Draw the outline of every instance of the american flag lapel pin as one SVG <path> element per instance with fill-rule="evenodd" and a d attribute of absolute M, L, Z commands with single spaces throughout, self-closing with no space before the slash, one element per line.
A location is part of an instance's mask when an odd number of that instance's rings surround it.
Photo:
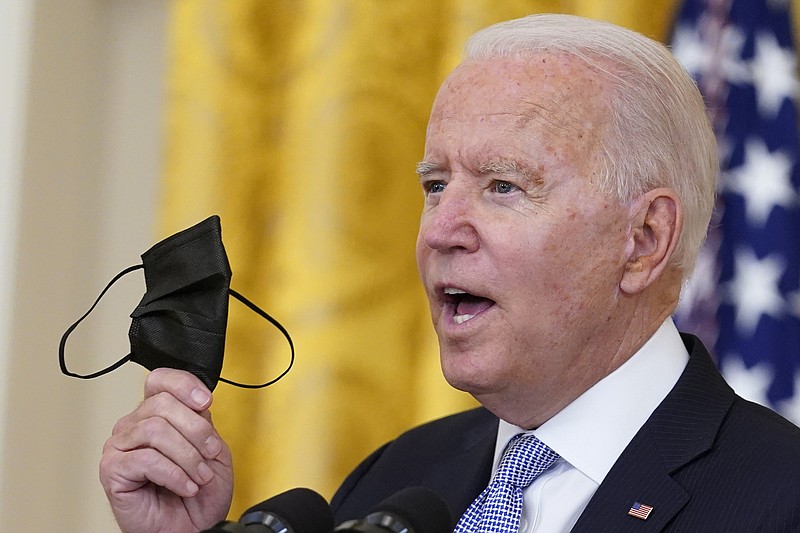
<path fill-rule="evenodd" d="M 642 520 L 646 520 L 649 516 L 652 511 L 653 511 L 653 507 L 639 502 L 635 502 L 628 511 L 628 515 L 638 518 Z"/>

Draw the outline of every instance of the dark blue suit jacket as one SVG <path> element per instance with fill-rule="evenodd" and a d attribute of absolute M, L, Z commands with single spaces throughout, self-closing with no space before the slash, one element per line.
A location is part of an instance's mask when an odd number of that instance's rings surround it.
<path fill-rule="evenodd" d="M 572 531 L 577 533 L 670 532 L 713 533 L 800 532 L 800 429 L 769 410 L 736 396 L 720 375 L 704 347 L 695 336 L 682 335 L 691 359 L 676 385 L 628 445 L 598 489 Z M 498 420 L 485 409 L 476 409 L 416 427 L 376 451 L 350 474 L 332 500 L 337 522 L 364 516 L 370 508 L 406 486 L 427 486 L 442 495 L 456 520 L 489 482 Z M 646 521 L 631 517 L 626 513 L 637 500 L 655 508 Z"/>

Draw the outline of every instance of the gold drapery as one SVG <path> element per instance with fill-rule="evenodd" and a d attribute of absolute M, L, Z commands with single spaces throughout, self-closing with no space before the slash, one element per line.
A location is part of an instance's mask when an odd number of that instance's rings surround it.
<path fill-rule="evenodd" d="M 161 231 L 165 236 L 215 213 L 221 214 L 224 239 L 234 274 L 233 287 L 261 305 L 289 329 L 296 343 L 297 361 L 291 374 L 267 390 L 246 392 L 223 384 L 216 389 L 213 411 L 217 426 L 232 448 L 236 467 L 234 516 L 253 503 L 294 486 L 310 486 L 328 497 L 351 468 L 372 449 L 414 424 L 473 405 L 471 398 L 450 389 L 442 379 L 426 302 L 417 279 L 413 248 L 422 198 L 413 165 L 421 156 L 428 111 L 439 84 L 458 60 L 465 39 L 477 29 L 497 21 L 536 12 L 572 13 L 611 21 L 663 40 L 668 34 L 677 0 L 463 0 L 402 0 L 175 0 L 172 12 L 166 159 Z M 232 301 L 224 376 L 251 383 L 278 374 L 288 361 L 288 348 L 280 335 Z"/>

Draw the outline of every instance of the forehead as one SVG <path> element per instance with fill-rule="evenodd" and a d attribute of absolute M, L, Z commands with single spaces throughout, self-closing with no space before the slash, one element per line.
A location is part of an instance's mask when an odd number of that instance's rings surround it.
<path fill-rule="evenodd" d="M 541 53 L 518 58 L 498 58 L 469 60 L 457 67 L 444 83 L 434 103 L 428 130 L 428 140 L 435 135 L 489 135 L 499 130 L 509 133 L 522 133 L 530 137 L 568 144 L 575 149 L 590 149 L 597 141 L 608 116 L 607 98 L 608 80 L 580 59 L 562 54 Z"/>

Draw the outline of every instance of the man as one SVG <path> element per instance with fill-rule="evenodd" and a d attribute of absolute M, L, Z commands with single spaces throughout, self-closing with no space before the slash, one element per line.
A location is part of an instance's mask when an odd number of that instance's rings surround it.
<path fill-rule="evenodd" d="M 567 16 L 543 15 L 512 21 L 481 31 L 468 42 L 466 59 L 446 80 L 433 105 L 423 160 L 418 167 L 426 199 L 416 253 L 439 341 L 443 371 L 450 384 L 474 395 L 484 407 L 414 429 L 369 456 L 344 483 L 332 501 L 338 521 L 362 516 L 371 506 L 404 487 L 425 484 L 441 494 L 460 523 L 457 531 L 477 531 L 489 520 L 484 499 L 472 504 L 502 465 L 507 444 L 528 433 L 551 459 L 534 481 L 519 489 L 524 505 L 510 528 L 526 532 L 596 531 L 800 531 L 800 430 L 769 411 L 736 397 L 718 374 L 703 346 L 692 336 L 680 336 L 669 318 L 704 235 L 712 208 L 717 154 L 701 99 L 693 83 L 662 46 L 632 32 L 611 25 Z M 161 368 L 147 377 L 144 403 L 118 423 L 104 449 L 100 476 L 120 526 L 127 532 L 197 531 L 224 517 L 231 499 L 231 455 L 213 428 L 208 410 L 212 397 L 194 376 Z"/>

